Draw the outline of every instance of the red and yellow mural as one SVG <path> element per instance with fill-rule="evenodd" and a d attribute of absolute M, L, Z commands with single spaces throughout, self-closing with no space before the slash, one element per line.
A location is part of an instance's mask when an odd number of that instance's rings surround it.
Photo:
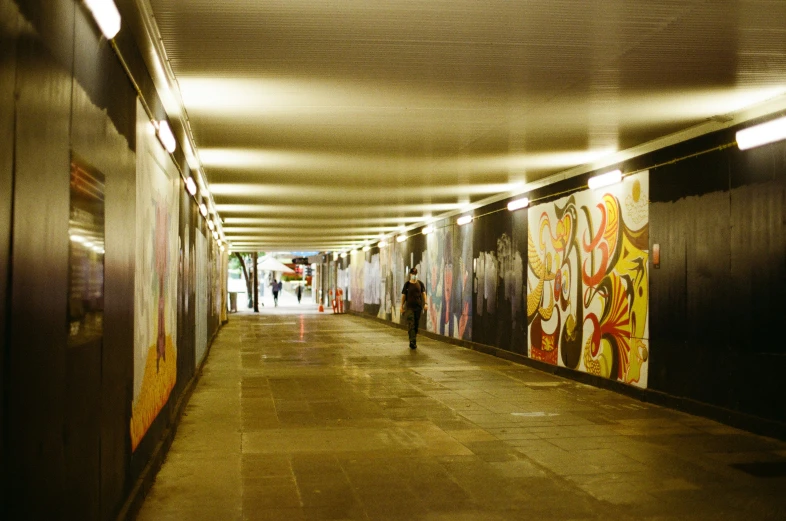
<path fill-rule="evenodd" d="M 648 171 L 625 178 L 622 183 L 602 189 L 585 191 L 554 201 L 529 208 L 527 296 L 528 350 L 531 358 L 617 380 L 640 387 L 646 387 L 649 349 L 648 289 Z"/>

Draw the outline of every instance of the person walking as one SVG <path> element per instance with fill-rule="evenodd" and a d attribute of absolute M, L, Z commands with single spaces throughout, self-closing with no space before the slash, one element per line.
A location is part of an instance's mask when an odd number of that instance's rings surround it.
<path fill-rule="evenodd" d="M 298 285 L 296 289 L 296 294 L 299 305 L 301 302 L 301 301 L 303 290 L 303 285 Z"/>
<path fill-rule="evenodd" d="M 279 286 L 278 283 L 274 277 L 271 287 L 273 293 L 274 307 L 277 307 L 278 303 L 279 290 Z"/>
<path fill-rule="evenodd" d="M 405 318 L 408 326 L 409 346 L 412 350 L 417 348 L 416 340 L 417 336 L 419 323 L 422 311 L 427 305 L 427 298 L 425 285 L 418 278 L 418 269 L 412 268 L 409 272 L 409 280 L 405 283 L 402 291 L 401 306 L 401 311 Z"/>

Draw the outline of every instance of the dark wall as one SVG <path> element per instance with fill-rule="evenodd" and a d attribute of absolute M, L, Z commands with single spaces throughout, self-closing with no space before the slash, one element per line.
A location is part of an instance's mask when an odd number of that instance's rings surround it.
<path fill-rule="evenodd" d="M 11 328 L 6 370 L 8 380 L 7 441 L 9 497 L 17 516 L 45 519 L 53 512 L 67 511 L 67 452 L 75 434 L 68 423 L 66 391 L 67 368 L 66 349 L 66 305 L 67 287 L 70 143 L 69 139 L 73 57 L 71 45 L 62 45 L 54 56 L 47 45 L 26 30 L 17 42 L 17 87 L 15 143 L 13 245 L 11 260 L 13 271 L 10 289 L 13 301 L 10 313 Z M 73 41 L 74 6 L 72 2 L 53 2 L 53 9 L 41 16 L 41 25 L 67 42 Z M 23 216 L 17 211 L 24 208 L 36 210 Z M 93 495 L 94 488 L 88 485 L 86 494 Z M 86 365 L 94 361 L 85 356 Z"/>
<path fill-rule="evenodd" d="M 474 222 L 474 240 L 473 264 L 475 281 L 473 294 L 475 301 L 473 323 L 473 342 L 490 345 L 521 354 L 527 355 L 527 327 L 525 311 L 525 290 L 513 291 L 513 287 L 507 287 L 502 273 L 497 274 L 498 286 L 491 299 L 484 292 L 485 279 L 478 272 L 482 254 L 495 259 L 502 269 L 504 264 L 514 262 L 516 253 L 525 269 L 527 260 L 527 210 L 523 209 L 513 212 L 508 212 L 505 203 L 498 203 L 483 209 L 482 213 L 492 213 Z"/>
<path fill-rule="evenodd" d="M 135 236 L 135 197 L 136 177 L 134 120 L 136 96 L 119 63 L 106 42 L 99 39 L 89 14 L 80 5 L 76 10 L 74 72 L 72 83 L 71 144 L 73 151 L 105 175 L 106 181 L 104 342 L 98 351 L 89 357 L 91 365 L 73 367 L 74 377 L 68 381 L 79 381 L 78 395 L 67 397 L 70 405 L 81 412 L 81 422 L 75 427 L 80 445 L 72 454 L 83 468 L 80 476 L 73 476 L 69 493 L 71 505 L 69 512 L 79 512 L 86 519 L 105 519 L 113 514 L 117 504 L 123 500 L 127 476 L 128 417 L 131 398 L 128 381 L 132 379 L 134 322 L 134 275 L 135 243 L 128 238 Z M 85 483 L 91 483 L 94 488 L 89 495 L 85 494 Z M 91 505 L 95 510 L 80 512 L 84 505 Z M 84 402 L 93 404 L 91 411 L 84 407 Z M 90 435 L 85 437 L 85 428 L 90 425 Z M 94 474 L 94 466 L 99 467 L 99 475 Z"/>
<path fill-rule="evenodd" d="M 5 405 L 6 399 L 5 362 L 8 347 L 6 333 L 7 314 L 10 308 L 10 298 L 7 288 L 9 273 L 10 234 L 12 223 L 13 162 L 14 106 L 14 95 L 16 68 L 16 44 L 19 25 L 19 17 L 12 5 L 0 1 L 0 340 L 2 347 L 0 358 L 0 437 L 0 467 L 2 471 L 0 502 L 7 503 L 6 463 L 4 445 L 5 447 L 6 416 Z"/>
<path fill-rule="evenodd" d="M 661 268 L 651 270 L 651 321 L 652 355 L 650 377 L 651 388 L 764 418 L 786 421 L 786 406 L 783 401 L 781 379 L 786 369 L 786 348 L 773 327 L 781 322 L 786 311 L 786 210 L 786 144 L 782 142 L 747 151 L 731 148 L 652 170 L 651 179 L 651 242 L 661 246 Z M 721 141 L 734 141 L 733 131 L 718 135 Z"/>
<path fill-rule="evenodd" d="M 0 334 L 4 342 L 0 368 L 3 490 L 0 519 L 114 519 L 174 418 L 174 406 L 194 374 L 195 281 L 193 251 L 195 226 L 204 225 L 193 199 L 181 188 L 181 245 L 186 237 L 191 250 L 181 252 L 178 309 L 179 370 L 176 388 L 135 452 L 131 452 L 129 429 L 133 385 L 136 206 L 136 92 L 109 43 L 103 38 L 82 1 L 71 0 L 24 1 L 0 0 L 0 291 Z M 72 154 L 105 177 L 105 229 L 103 338 L 67 348 L 68 318 L 70 170 Z M 157 119 L 164 115 L 138 51 L 127 31 L 116 39 Z M 185 168 L 182 153 L 175 158 Z"/>
<path fill-rule="evenodd" d="M 180 192 L 179 241 L 178 300 L 177 335 L 178 354 L 177 363 L 177 379 L 174 394 L 179 395 L 186 384 L 194 374 L 195 363 L 196 321 L 195 305 L 196 289 L 196 258 L 195 254 L 196 228 L 198 224 L 198 209 L 195 202 L 182 188 Z"/>

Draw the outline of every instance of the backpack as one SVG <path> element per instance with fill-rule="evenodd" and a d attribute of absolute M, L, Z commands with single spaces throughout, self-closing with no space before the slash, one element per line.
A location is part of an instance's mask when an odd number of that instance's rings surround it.
<path fill-rule="evenodd" d="M 406 303 L 410 306 L 422 307 L 423 300 L 422 295 L 425 289 L 421 281 L 416 281 L 415 283 L 407 282 L 406 291 Z"/>

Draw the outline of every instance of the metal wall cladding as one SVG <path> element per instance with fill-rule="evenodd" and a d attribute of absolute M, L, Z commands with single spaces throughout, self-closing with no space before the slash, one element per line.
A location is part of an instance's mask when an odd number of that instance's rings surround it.
<path fill-rule="evenodd" d="M 178 347 L 177 370 L 177 378 L 174 391 L 174 395 L 179 395 L 195 373 L 196 317 L 196 230 L 199 218 L 198 209 L 195 202 L 184 188 L 180 193 L 179 242 L 180 246 L 179 253 L 178 294 L 177 343 Z"/>
<path fill-rule="evenodd" d="M 498 210 L 498 212 L 478 220 L 474 224 L 474 243 L 473 261 L 474 273 L 473 296 L 475 300 L 473 320 L 473 341 L 521 354 L 527 355 L 527 327 L 526 308 L 520 294 L 513 294 L 506 290 L 507 277 L 498 268 L 511 264 L 510 258 L 518 254 L 522 268 L 526 268 L 527 250 L 527 210 L 523 209 L 515 212 L 509 212 L 504 204 L 499 203 L 479 213 L 485 213 Z M 525 271 L 521 278 L 522 282 L 526 280 Z M 493 270 L 490 262 L 494 263 Z"/>
<path fill-rule="evenodd" d="M 9 478 L 4 489 L 3 514 L 15 519 L 112 519 L 129 490 L 128 413 L 133 349 L 133 296 L 134 230 L 135 161 L 132 145 L 122 131 L 126 121 L 135 117 L 135 93 L 83 5 L 71 0 L 17 3 L 0 0 L 0 184 L 1 283 L 6 284 L 6 253 L 12 251 L 10 288 L 3 287 L 3 303 L 12 302 L 3 370 L 5 381 L 3 458 Z M 73 151 L 106 176 L 106 238 L 103 342 L 71 349 L 66 347 L 66 324 L 68 265 L 69 165 Z"/>
<path fill-rule="evenodd" d="M 779 379 L 786 366 L 786 348 L 774 328 L 786 313 L 786 268 L 783 261 L 786 256 L 786 178 L 786 145 L 779 143 L 747 151 L 732 148 L 652 170 L 651 241 L 661 245 L 661 268 L 651 271 L 652 349 L 651 388 L 760 417 L 781 421 L 786 420 L 786 407 L 779 398 Z M 726 141 L 734 141 L 733 133 L 725 132 Z"/>
<path fill-rule="evenodd" d="M 6 352 L 6 318 L 8 297 L 7 290 L 10 245 L 13 174 L 14 93 L 16 70 L 16 43 L 20 20 L 16 11 L 9 2 L 0 1 L 0 337 L 3 343 L 3 352 Z M 7 413 L 5 409 L 5 398 L 2 394 L 6 388 L 5 375 L 5 356 L 0 356 L 0 425 L 5 425 L 5 417 Z M 0 454 L 5 454 L 7 444 L 6 433 L 0 429 Z M 4 481 L 0 495 L 0 503 L 7 504 L 8 500 L 6 496 L 8 489 Z"/>

